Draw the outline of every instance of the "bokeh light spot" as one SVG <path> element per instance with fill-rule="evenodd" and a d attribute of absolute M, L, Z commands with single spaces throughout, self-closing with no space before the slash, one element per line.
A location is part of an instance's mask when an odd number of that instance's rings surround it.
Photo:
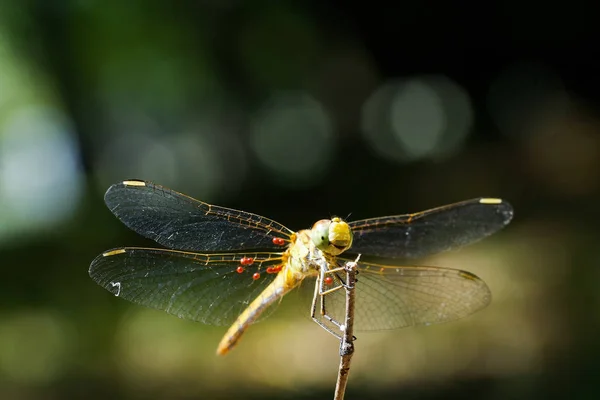
<path fill-rule="evenodd" d="M 335 138 L 333 133 L 331 120 L 321 104 L 304 92 L 286 92 L 277 94 L 270 98 L 257 114 L 253 122 L 251 133 L 251 144 L 260 161 L 281 184 L 296 186 L 315 184 L 319 183 L 319 176 L 323 174 L 331 162 Z"/>
<path fill-rule="evenodd" d="M 422 81 L 412 80 L 405 83 L 401 89 L 395 95 L 390 105 L 391 120 L 392 130 L 408 157 L 418 159 L 431 152 L 439 141 L 445 127 L 445 117 L 441 100 L 432 87 Z"/>
<path fill-rule="evenodd" d="M 7 220 L 17 232 L 26 227 L 41 227 L 61 221 L 75 211 L 81 194 L 83 181 L 79 164 L 79 151 L 69 122 L 61 112 L 51 108 L 33 105 L 20 107 L 12 111 L 0 126 L 0 202 L 2 206 L 4 223 L 0 229 L 0 234 L 8 226 Z"/>
<path fill-rule="evenodd" d="M 435 159 L 449 156 L 457 152 L 472 127 L 473 111 L 469 96 L 464 89 L 446 77 L 433 75 L 416 77 L 404 80 L 388 81 L 377 89 L 363 105 L 361 127 L 366 141 L 376 153 L 391 160 L 399 162 L 407 162 L 426 158 Z"/>

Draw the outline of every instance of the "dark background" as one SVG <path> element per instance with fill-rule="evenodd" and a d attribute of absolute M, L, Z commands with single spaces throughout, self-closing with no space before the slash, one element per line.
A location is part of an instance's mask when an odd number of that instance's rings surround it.
<path fill-rule="evenodd" d="M 333 214 L 354 219 L 411 212 L 478 196 L 503 197 L 515 207 L 515 219 L 505 230 L 476 245 L 427 260 L 429 264 L 465 269 L 485 279 L 494 294 L 491 306 L 465 319 L 442 325 L 359 336 L 346 398 L 473 399 L 596 398 L 599 394 L 600 321 L 599 262 L 600 141 L 597 6 L 585 1 L 399 2 L 189 1 L 4 1 L 0 18 L 0 399 L 120 398 L 125 399 L 266 398 L 332 398 L 338 360 L 336 342 L 299 312 L 292 297 L 267 321 L 252 327 L 234 352 L 221 359 L 213 354 L 225 328 L 204 326 L 130 304 L 112 296 L 87 277 L 88 264 L 98 253 L 116 246 L 149 244 L 117 221 L 103 204 L 103 194 L 110 184 L 132 178 L 150 180 L 202 200 L 265 215 L 297 231 Z"/>

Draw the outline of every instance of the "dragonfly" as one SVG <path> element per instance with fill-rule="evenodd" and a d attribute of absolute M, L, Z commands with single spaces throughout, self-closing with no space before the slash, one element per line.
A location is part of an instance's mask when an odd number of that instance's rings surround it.
<path fill-rule="evenodd" d="M 358 281 L 355 286 L 354 331 L 370 331 L 442 323 L 465 317 L 487 306 L 491 300 L 491 293 L 485 282 L 471 272 L 455 269 L 418 265 L 406 261 L 456 249 L 476 242 L 500 230 L 512 220 L 513 210 L 509 202 L 496 198 L 476 198 L 415 213 L 365 219 L 348 222 L 338 217 L 318 220 L 310 229 L 294 231 L 275 221 L 256 214 L 209 204 L 145 180 L 126 180 L 110 186 L 103 198 L 109 209 L 123 224 L 140 235 L 152 240 L 163 247 L 119 247 L 103 252 L 94 259 L 89 268 L 89 277 L 114 295 L 144 306 L 165 311 L 180 318 L 211 325 L 230 326 L 217 348 L 217 355 L 225 355 L 233 349 L 250 325 L 269 316 L 285 295 L 313 280 L 326 301 L 316 313 L 314 302 L 310 316 L 316 321 L 326 313 L 334 316 L 344 312 L 344 291 L 325 290 L 344 286 L 343 278 L 335 272 L 362 256 L 357 265 Z M 369 262 L 365 257 L 393 259 L 393 263 Z"/>

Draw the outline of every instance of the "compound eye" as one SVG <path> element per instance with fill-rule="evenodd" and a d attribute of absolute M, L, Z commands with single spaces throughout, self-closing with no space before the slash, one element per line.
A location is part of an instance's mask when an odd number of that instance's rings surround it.
<path fill-rule="evenodd" d="M 334 218 L 331 223 L 329 229 L 330 253 L 335 255 L 340 254 L 350 248 L 352 244 L 353 237 L 351 229 L 347 223 L 338 218 Z"/>
<path fill-rule="evenodd" d="M 329 234 L 330 230 L 331 220 L 324 219 L 316 222 L 313 226 L 311 232 L 311 238 L 313 242 L 317 248 L 323 251 L 327 250 L 330 244 L 329 240 L 330 236 Z"/>

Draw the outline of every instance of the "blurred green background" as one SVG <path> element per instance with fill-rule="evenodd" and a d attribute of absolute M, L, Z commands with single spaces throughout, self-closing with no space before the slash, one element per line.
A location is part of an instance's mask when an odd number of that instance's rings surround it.
<path fill-rule="evenodd" d="M 117 246 L 150 244 L 118 222 L 102 202 L 108 185 L 129 178 L 147 179 L 209 202 L 262 214 L 298 231 L 334 214 L 355 219 L 417 211 L 478 196 L 501 197 L 514 204 L 515 218 L 505 230 L 473 246 L 427 260 L 429 264 L 465 269 L 483 278 L 493 291 L 493 304 L 470 317 L 449 324 L 359 335 L 346 399 L 477 399 L 598 398 L 600 394 L 600 247 L 600 123 L 598 109 L 600 86 L 597 14 L 589 1 L 432 2 L 250 1 L 233 0 L 133 1 L 0 1 L 0 399 L 123 399 L 332 398 L 338 363 L 338 343 L 300 312 L 294 298 L 286 299 L 275 315 L 251 328 L 231 355 L 217 357 L 214 350 L 226 328 L 204 326 L 119 300 L 88 278 L 88 263 L 101 252 Z"/>

